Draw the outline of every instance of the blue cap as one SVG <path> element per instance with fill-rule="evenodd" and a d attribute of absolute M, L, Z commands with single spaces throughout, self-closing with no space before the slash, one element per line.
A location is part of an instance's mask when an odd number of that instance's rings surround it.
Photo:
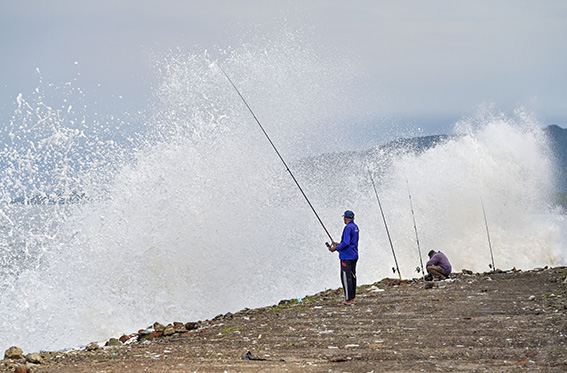
<path fill-rule="evenodd" d="M 354 219 L 354 213 L 352 211 L 348 210 L 346 210 L 343 215 L 344 218 L 350 219 Z"/>

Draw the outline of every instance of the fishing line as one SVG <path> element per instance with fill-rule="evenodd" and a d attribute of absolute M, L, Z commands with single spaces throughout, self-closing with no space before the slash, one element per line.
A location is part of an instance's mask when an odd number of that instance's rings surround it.
<path fill-rule="evenodd" d="M 302 194 L 324 230 L 327 235 L 331 241 L 331 243 L 334 242 L 329 232 L 323 223 L 321 219 L 306 195 L 285 161 L 260 122 L 243 96 L 228 75 L 221 66 L 217 62 L 217 65 L 226 77 L 238 94 L 250 112 L 264 134 L 275 151 L 287 170 Z M 326 243 L 327 247 L 330 247 L 329 243 Z"/>
<path fill-rule="evenodd" d="M 425 275 L 420 246 L 418 234 L 413 206 L 411 194 L 408 180 L 406 177 L 406 182 L 407 186 L 410 205 L 413 221 L 416 239 L 417 246 L 419 255 L 421 270 L 422 275 L 425 280 Z"/>
<path fill-rule="evenodd" d="M 491 242 L 489 229 L 488 225 L 487 220 L 484 203 L 483 202 L 482 196 L 480 197 L 484 218 L 487 235 L 490 252 L 492 265 L 491 263 L 491 268 L 494 272 L 496 270 L 494 262 L 493 253 Z"/>
<path fill-rule="evenodd" d="M 396 267 L 397 268 L 395 268 L 399 276 L 400 280 L 402 279 L 401 273 L 400 273 L 398 264 L 393 245 L 384 213 L 382 207 L 377 191 L 372 175 L 369 168 L 368 167 L 368 171 L 378 203 L 381 213 L 385 227 L 388 238 L 393 255 Z"/>

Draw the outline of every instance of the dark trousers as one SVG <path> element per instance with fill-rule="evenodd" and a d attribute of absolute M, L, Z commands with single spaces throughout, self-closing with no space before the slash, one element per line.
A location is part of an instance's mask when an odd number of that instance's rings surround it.
<path fill-rule="evenodd" d="M 356 294 L 356 267 L 357 259 L 353 260 L 341 260 L 341 280 L 343 287 L 345 295 L 345 300 L 349 301 L 355 298 Z"/>

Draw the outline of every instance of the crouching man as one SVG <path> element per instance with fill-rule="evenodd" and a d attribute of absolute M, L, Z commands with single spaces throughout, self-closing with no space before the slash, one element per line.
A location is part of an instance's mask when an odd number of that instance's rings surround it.
<path fill-rule="evenodd" d="M 426 280 L 431 281 L 436 278 L 443 280 L 447 278 L 451 274 L 452 268 L 450 263 L 446 255 L 439 251 L 431 250 L 428 254 L 430 260 L 426 264 L 426 269 L 429 275 L 425 277 Z"/>

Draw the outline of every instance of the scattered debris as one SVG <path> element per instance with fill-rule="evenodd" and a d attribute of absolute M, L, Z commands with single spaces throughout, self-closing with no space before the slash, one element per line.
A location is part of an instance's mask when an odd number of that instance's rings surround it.
<path fill-rule="evenodd" d="M 248 351 L 245 355 L 241 357 L 242 360 L 246 360 L 261 361 L 276 361 L 283 362 L 286 360 L 282 359 L 276 360 L 272 360 L 264 358 L 254 357 L 250 351 Z"/>
<path fill-rule="evenodd" d="M 265 361 L 268 360 L 264 358 L 260 358 L 252 356 L 251 352 L 249 351 L 240 359 L 245 360 L 252 360 Z"/>
<path fill-rule="evenodd" d="M 348 357 L 336 356 L 338 357 L 333 357 L 328 360 L 331 362 L 344 362 L 352 360 L 352 357 Z"/>

